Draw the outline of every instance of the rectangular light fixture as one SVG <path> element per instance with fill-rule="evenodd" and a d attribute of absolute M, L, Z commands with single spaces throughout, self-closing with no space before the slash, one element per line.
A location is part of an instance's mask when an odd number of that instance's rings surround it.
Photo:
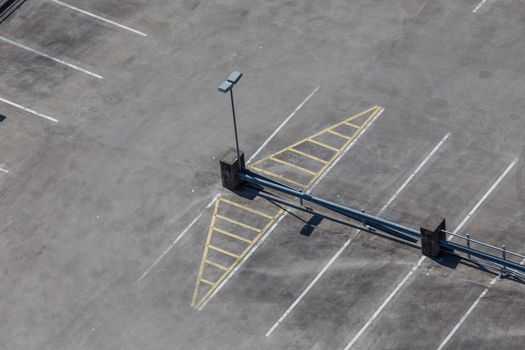
<path fill-rule="evenodd" d="M 221 92 L 225 93 L 229 92 L 232 88 L 234 84 L 229 81 L 225 81 L 219 86 L 218 90 Z"/>
<path fill-rule="evenodd" d="M 227 79 L 229 82 L 235 85 L 241 78 L 243 74 L 237 71 L 233 71 Z"/>

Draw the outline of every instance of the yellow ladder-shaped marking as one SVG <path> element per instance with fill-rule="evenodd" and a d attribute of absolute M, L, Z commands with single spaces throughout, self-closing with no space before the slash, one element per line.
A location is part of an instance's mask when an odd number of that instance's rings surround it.
<path fill-rule="evenodd" d="M 214 230 L 227 236 L 231 237 L 249 244 L 253 241 L 250 240 L 235 234 L 219 228 L 215 227 Z"/>
<path fill-rule="evenodd" d="M 268 158 L 275 162 L 294 168 L 312 175 L 316 175 L 316 172 L 305 168 L 280 159 L 273 157 Z"/>
<path fill-rule="evenodd" d="M 268 214 L 251 208 L 232 201 L 225 199 L 221 198 L 221 201 L 228 204 L 241 209 L 252 213 L 263 217 L 268 219 L 272 219 L 274 217 L 273 216 Z"/>
<path fill-rule="evenodd" d="M 383 108 L 379 106 L 373 106 L 351 117 L 330 126 L 277 152 L 255 162 L 249 167 L 252 169 L 274 178 L 283 180 L 302 189 L 308 189 L 329 167 L 362 131 L 378 114 Z M 287 165 L 303 173 L 307 173 L 310 177 L 307 183 L 302 182 L 284 175 L 280 174 L 274 170 L 270 171 L 262 167 L 264 161 L 272 161 Z M 314 171 L 299 164 L 291 164 L 276 157 L 287 152 L 291 152 L 322 163 L 323 165 L 318 171 Z M 303 150 L 299 150 L 298 146 L 311 143 L 333 152 L 329 159 L 324 159 L 320 156 Z M 335 147 L 315 139 L 325 135 L 333 135 L 346 141 L 339 147 Z M 346 135 L 334 129 L 342 125 L 347 125 L 356 129 L 352 135 Z"/>
<path fill-rule="evenodd" d="M 249 225 L 230 218 L 226 217 L 222 215 L 217 214 L 216 217 L 223 220 L 227 221 L 235 225 L 240 226 L 249 230 L 256 232 L 261 232 L 261 230 L 252 226 Z"/>
<path fill-rule="evenodd" d="M 327 164 L 328 162 L 328 161 L 312 155 L 308 153 L 304 152 L 303 152 L 292 147 L 288 149 L 288 150 L 292 152 L 306 157 L 311 159 L 315 160 L 324 164 Z"/>
<path fill-rule="evenodd" d="M 235 268 L 246 256 L 260 239 L 272 226 L 284 212 L 282 208 L 272 215 L 230 200 L 218 197 L 215 204 L 202 257 L 192 298 L 192 307 L 199 308 L 224 281 Z M 320 131 L 252 164 L 250 168 L 274 178 L 283 180 L 304 190 L 308 189 L 330 166 L 362 131 L 383 109 L 379 106 L 373 106 L 353 116 Z M 307 184 L 263 168 L 261 163 L 268 160 L 280 163 L 292 164 L 275 157 L 287 152 L 291 152 L 321 163 L 323 167 L 316 172 L 296 164 L 290 167 L 307 174 L 312 177 Z M 251 213 L 265 219 L 266 223 L 261 229 L 217 213 L 220 205 L 225 205 L 232 209 Z M 223 235 L 243 242 L 245 247 L 242 251 L 236 252 L 229 251 L 211 243 L 214 234 Z M 216 227 L 217 219 L 227 221 L 243 229 L 256 233 L 255 237 L 251 239 L 246 238 L 239 234 L 229 232 L 223 229 Z M 330 150 L 334 153 L 328 160 L 320 156 L 297 148 L 308 143 L 312 143 Z M 334 147 L 321 142 L 314 139 L 327 134 L 343 138 L 345 141 L 341 147 Z M 213 281 L 203 277 L 204 273 L 207 268 L 217 269 L 222 273 L 219 278 Z M 224 260 L 219 256 L 227 256 L 229 261 L 233 260 L 228 266 L 208 258 L 210 250 L 218 254 L 219 261 Z M 356 129 L 353 135 L 345 135 L 334 129 L 343 124 L 350 126 Z M 363 116 L 364 120 L 356 121 Z"/>
<path fill-rule="evenodd" d="M 348 140 L 352 138 L 352 136 L 345 135 L 341 133 L 337 132 L 333 130 L 328 130 L 328 132 L 332 134 Z"/>
<path fill-rule="evenodd" d="M 339 149 L 335 147 L 331 146 L 316 140 L 312 138 L 308 138 L 307 141 L 318 145 L 325 148 L 329 149 L 337 153 L 338 151 L 339 153 Z"/>
<path fill-rule="evenodd" d="M 223 265 L 210 260 L 205 260 L 206 265 L 207 264 L 215 267 L 225 271 L 226 270 L 229 268 Z"/>
<path fill-rule="evenodd" d="M 206 241 L 203 255 L 201 261 L 192 298 L 192 307 L 199 308 L 210 296 L 213 292 L 226 278 L 252 248 L 255 244 L 281 215 L 284 211 L 280 209 L 273 215 L 268 214 L 245 206 L 236 202 L 218 197 L 215 203 Z M 241 211 L 248 211 L 265 219 L 264 228 L 257 228 L 240 222 L 223 215 L 218 214 L 220 205 L 226 205 Z M 216 245 L 218 243 L 211 244 L 214 234 L 224 235 L 245 243 L 245 248 L 239 252 L 233 252 L 220 247 Z M 257 232 L 256 236 L 251 240 L 240 235 L 232 233 L 220 228 L 216 227 L 217 219 L 225 220 L 234 224 L 251 232 Z M 203 277 L 205 270 L 211 266 L 223 272 L 215 282 Z M 233 261 L 228 266 L 213 260 L 208 257 L 210 250 L 217 254 L 226 256 Z M 204 287 L 208 289 L 203 291 Z"/>
<path fill-rule="evenodd" d="M 360 129 L 360 127 L 350 122 L 347 122 L 345 121 L 344 125 L 345 124 L 357 129 Z"/>
<path fill-rule="evenodd" d="M 255 166 L 250 166 L 251 169 L 255 170 L 273 177 L 281 179 L 294 185 L 298 186 L 302 188 L 307 186 L 307 184 L 302 183 L 295 180 L 290 179 L 280 174 L 275 173 Z"/>

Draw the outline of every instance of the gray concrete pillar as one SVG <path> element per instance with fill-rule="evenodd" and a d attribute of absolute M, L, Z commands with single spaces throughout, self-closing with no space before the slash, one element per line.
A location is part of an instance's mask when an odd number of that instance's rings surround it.
<path fill-rule="evenodd" d="M 237 159 L 237 153 L 235 149 L 230 149 L 224 157 L 220 161 L 221 175 L 222 183 L 224 187 L 231 190 L 235 190 L 240 187 L 241 183 L 240 179 L 237 174 L 239 170 L 244 169 L 245 163 L 244 153 L 240 151 L 240 159 Z"/>
<path fill-rule="evenodd" d="M 445 218 L 437 215 L 432 214 L 426 218 L 420 228 L 421 236 L 421 244 L 422 254 L 429 257 L 434 258 L 438 256 L 440 252 L 439 240 L 446 240 L 446 233 L 443 231 L 446 230 L 446 225 Z"/>

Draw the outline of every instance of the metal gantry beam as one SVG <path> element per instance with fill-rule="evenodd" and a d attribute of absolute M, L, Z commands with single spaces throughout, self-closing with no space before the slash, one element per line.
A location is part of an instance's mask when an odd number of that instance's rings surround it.
<path fill-rule="evenodd" d="M 334 202 L 317 197 L 285 185 L 281 184 L 274 180 L 269 179 L 259 174 L 256 174 L 246 169 L 239 173 L 239 177 L 244 181 L 252 184 L 266 188 L 270 188 L 278 191 L 287 194 L 305 201 L 313 203 L 351 218 L 364 224 L 389 234 L 414 242 L 419 238 L 420 234 L 418 230 L 401 225 L 364 212 L 343 206 Z"/>
<path fill-rule="evenodd" d="M 0 23 L 4 20 L 13 12 L 23 3 L 27 0 L 0 0 Z"/>
<path fill-rule="evenodd" d="M 496 256 L 476 249 L 470 248 L 461 244 L 456 243 L 449 241 L 439 241 L 440 245 L 445 248 L 453 250 L 462 252 L 478 258 L 484 260 L 492 262 L 504 267 L 523 273 L 525 273 L 525 266 L 505 258 Z"/>
<path fill-rule="evenodd" d="M 315 204 L 343 215 L 383 232 L 415 243 L 421 236 L 420 230 L 404 226 L 364 212 L 344 206 L 340 204 L 305 193 L 301 190 L 282 184 L 274 180 L 253 172 L 247 169 L 242 169 L 238 173 L 239 178 L 245 183 L 251 184 L 259 187 L 272 189 L 291 196 L 298 198 L 302 201 L 306 201 Z M 525 274 L 525 266 L 510 260 L 506 258 L 506 254 L 522 256 L 516 253 L 510 252 L 503 248 L 504 253 L 501 257 L 470 247 L 470 242 L 464 245 L 445 240 L 439 240 L 439 245 L 444 253 L 454 253 L 455 251 L 466 253 L 469 258 L 472 256 L 498 265 L 507 272 L 511 271 Z M 492 246 L 482 242 L 475 241 L 487 246 Z"/>

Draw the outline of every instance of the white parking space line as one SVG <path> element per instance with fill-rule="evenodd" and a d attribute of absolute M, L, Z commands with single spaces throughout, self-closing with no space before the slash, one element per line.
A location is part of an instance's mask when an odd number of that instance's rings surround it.
<path fill-rule="evenodd" d="M 294 110 L 275 130 L 247 161 L 247 164 L 250 164 L 255 158 L 262 150 L 273 138 L 295 115 L 306 103 L 318 90 L 320 86 L 318 86 L 297 106 Z"/>
<path fill-rule="evenodd" d="M 100 79 L 104 79 L 101 75 L 94 73 L 88 70 L 55 57 L 41 51 L 37 50 L 25 45 L 9 39 L 4 37 L 0 36 L 0 40 L 7 43 L 28 51 L 37 55 L 41 56 L 58 63 L 91 76 Z"/>
<path fill-rule="evenodd" d="M 293 310 L 309 291 L 325 273 L 333 263 L 351 243 L 352 238 L 349 238 L 344 244 L 328 262 L 307 287 L 283 314 L 273 325 L 264 336 L 269 337 L 275 330 Z M 451 133 L 447 133 L 424 159 L 409 176 L 405 182 L 400 187 L 389 199 L 383 207 L 379 211 L 377 215 L 379 215 L 385 211 L 398 196 L 401 192 L 408 184 L 420 171 L 424 166 L 435 154 L 449 137 Z M 355 234 L 360 230 L 354 230 Z"/>
<path fill-rule="evenodd" d="M 135 283 L 135 285 L 139 284 L 151 271 L 154 267 L 158 265 L 159 263 L 172 249 L 184 236 L 196 222 L 200 219 L 204 212 L 208 209 L 214 204 L 216 200 L 219 195 L 215 195 L 214 197 L 206 206 L 190 223 L 169 245 L 162 253 L 145 271 L 137 280 Z"/>
<path fill-rule="evenodd" d="M 477 306 L 481 300 L 486 294 L 491 287 L 495 284 L 498 278 L 499 277 L 494 277 L 496 278 L 493 278 L 489 285 L 483 291 L 467 311 L 456 325 L 439 346 L 438 349 L 439 350 L 443 349 L 444 347 L 456 332 L 459 328 L 469 316 L 472 312 Z"/>
<path fill-rule="evenodd" d="M 493 278 L 487 287 L 483 291 L 480 295 L 467 311 L 443 341 L 438 348 L 438 350 L 442 350 L 448 342 L 461 326 L 477 306 L 481 300 L 487 293 L 492 286 L 499 280 L 499 275 L 498 277 Z M 520 263 L 522 266 L 525 262 L 525 258 Z"/>
<path fill-rule="evenodd" d="M 278 225 L 288 214 L 287 210 L 274 224 L 264 235 L 252 248 L 247 254 L 232 271 L 228 276 L 214 291 L 206 301 L 199 307 L 199 311 L 203 309 L 207 304 L 222 288 L 231 278 L 244 264 L 253 253 L 262 243 L 274 230 Z M 357 141 L 368 129 L 384 110 L 383 108 L 374 118 L 348 146 L 343 150 L 339 156 L 320 176 L 312 185 L 306 193 L 310 193 L 318 184 L 325 175 L 335 166 L 345 153 L 349 151 L 350 149 Z M 314 92 L 318 90 L 316 89 Z"/>
<path fill-rule="evenodd" d="M 0 168 L 0 172 L 7 174 L 10 172 L 6 169 L 2 168 Z"/>
<path fill-rule="evenodd" d="M 58 0 L 49 0 L 57 4 L 78 12 L 96 19 L 107 23 L 116 26 L 120 28 L 145 37 L 147 36 L 147 34 L 138 30 L 129 27 L 121 24 L 100 16 L 79 8 L 63 2 Z"/>
<path fill-rule="evenodd" d="M 284 320 L 295 308 L 304 297 L 325 273 L 328 269 L 344 250 L 348 247 L 352 240 L 350 237 L 343 245 L 321 270 L 311 282 L 298 297 L 283 314 L 272 326 L 265 335 L 265 337 L 269 337 L 275 330 Z"/>
<path fill-rule="evenodd" d="M 397 197 L 412 180 L 416 175 L 426 164 L 434 155 L 446 141 L 449 137 L 451 133 L 447 133 L 434 148 L 423 161 L 415 170 L 406 180 L 402 185 L 387 202 L 381 209 L 378 213 L 380 216 Z"/>
<path fill-rule="evenodd" d="M 481 0 L 481 2 L 473 9 L 472 13 L 477 13 L 483 6 L 487 1 L 488 0 Z"/>
<path fill-rule="evenodd" d="M 51 117 L 44 114 L 39 113 L 33 110 L 13 102 L 0 97 L 0 102 L 2 102 L 24 111 L 45 119 L 52 122 L 56 123 L 59 121 L 56 119 Z"/>
<path fill-rule="evenodd" d="M 344 349 L 347 350 L 351 348 L 376 319 L 382 311 L 393 298 L 406 283 L 425 259 L 427 257 L 422 256 L 407 275 L 403 279 L 368 320 L 354 337 L 347 345 Z M 486 193 L 482 197 L 454 231 L 456 234 L 475 213 L 513 167 L 518 160 L 514 160 L 498 178 Z"/>
<path fill-rule="evenodd" d="M 514 159 L 496 181 L 485 194 L 471 210 L 467 215 L 456 228 L 452 233 L 457 234 L 474 214 L 500 183 L 516 164 L 518 161 L 518 159 Z M 454 236 L 449 235 L 449 240 Z"/>

